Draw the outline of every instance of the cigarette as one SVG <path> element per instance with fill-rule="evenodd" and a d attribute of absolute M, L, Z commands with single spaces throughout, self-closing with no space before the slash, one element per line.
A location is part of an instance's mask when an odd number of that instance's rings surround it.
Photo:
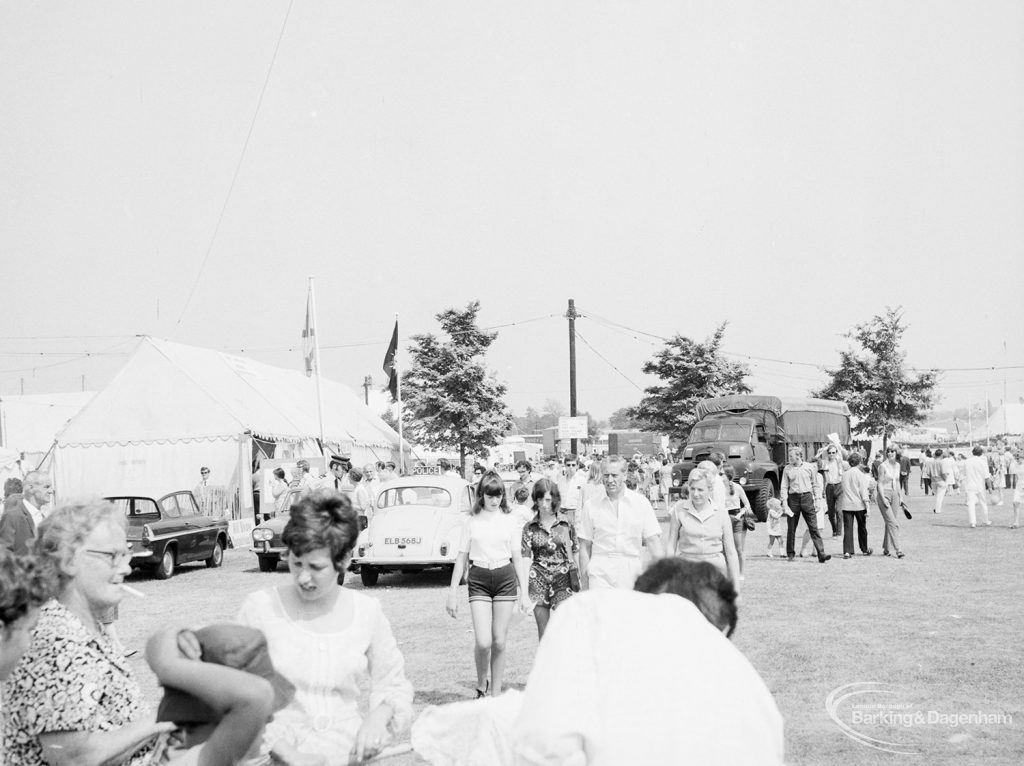
<path fill-rule="evenodd" d="M 128 585 L 121 583 L 120 587 L 127 593 L 138 598 L 145 598 L 145 594 L 142 592 Z"/>

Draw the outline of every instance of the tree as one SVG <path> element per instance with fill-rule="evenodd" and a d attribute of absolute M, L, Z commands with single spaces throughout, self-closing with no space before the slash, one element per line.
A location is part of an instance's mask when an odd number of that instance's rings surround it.
<path fill-rule="evenodd" d="M 609 428 L 617 430 L 636 430 L 641 428 L 641 424 L 636 419 L 633 414 L 635 407 L 623 407 L 616 410 L 610 415 L 608 420 Z"/>
<path fill-rule="evenodd" d="M 850 350 L 840 352 L 840 366 L 834 370 L 826 369 L 830 382 L 811 396 L 846 401 L 857 423 L 852 430 L 856 433 L 883 437 L 883 450 L 898 427 L 921 424 L 937 399 L 935 389 L 938 379 L 937 372 L 923 372 L 911 376 L 905 366 L 906 352 L 901 350 L 901 340 L 907 326 L 902 322 L 901 308 L 886 307 L 885 315 L 876 315 L 867 322 L 856 325 L 845 336 L 860 345 L 860 351 Z"/>
<path fill-rule="evenodd" d="M 745 365 L 725 359 L 719 350 L 727 323 L 723 322 L 708 339 L 701 344 L 678 334 L 667 340 L 664 348 L 643 366 L 643 372 L 656 375 L 664 381 L 663 385 L 648 387 L 640 403 L 628 412 L 642 428 L 684 440 L 695 422 L 694 408 L 701 399 L 724 395 L 749 393 L 750 389 L 744 380 L 748 373 Z"/>
<path fill-rule="evenodd" d="M 431 449 L 457 449 L 464 474 L 467 454 L 486 457 L 488 448 L 495 445 L 512 426 L 511 414 L 503 399 L 507 390 L 485 366 L 483 356 L 497 336 L 496 332 L 482 331 L 475 322 L 481 304 L 474 300 L 463 310 L 449 309 L 435 316 L 448 339 L 442 340 L 432 334 L 414 335 L 409 349 L 411 364 L 402 376 L 403 422 L 415 441 Z"/>

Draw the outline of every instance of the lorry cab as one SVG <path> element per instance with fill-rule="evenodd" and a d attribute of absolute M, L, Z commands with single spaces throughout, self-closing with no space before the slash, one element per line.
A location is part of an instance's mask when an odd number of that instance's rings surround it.
<path fill-rule="evenodd" d="M 702 400 L 696 407 L 697 422 L 691 430 L 687 442 L 671 472 L 670 497 L 678 497 L 692 469 L 716 451 L 723 453 L 727 464 L 733 466 L 736 481 L 747 493 L 756 517 L 763 522 L 767 517 L 767 501 L 777 496 L 788 450 L 791 446 L 802 445 L 808 460 L 835 434 L 843 445 L 850 441 L 849 410 L 844 402 L 816 399 L 790 399 L 771 396 L 735 395 Z"/>

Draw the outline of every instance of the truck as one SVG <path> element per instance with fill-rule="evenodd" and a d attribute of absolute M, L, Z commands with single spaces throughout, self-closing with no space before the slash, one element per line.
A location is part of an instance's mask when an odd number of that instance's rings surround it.
<path fill-rule="evenodd" d="M 694 410 L 697 419 L 680 454 L 680 458 L 671 469 L 670 499 L 679 496 L 691 470 L 718 450 L 735 469 L 735 481 L 742 486 L 759 521 L 767 521 L 767 501 L 778 496 L 782 473 L 792 446 L 803 446 L 806 459 L 813 460 L 819 449 L 828 443 L 832 434 L 837 435 L 841 445 L 849 445 L 851 438 L 849 409 L 845 402 L 811 398 L 794 398 L 758 395 L 732 395 L 701 400 Z"/>
<path fill-rule="evenodd" d="M 662 442 L 660 434 L 648 432 L 632 431 L 608 431 L 608 454 L 630 457 L 637 453 L 645 455 L 656 455 L 662 448 Z"/>

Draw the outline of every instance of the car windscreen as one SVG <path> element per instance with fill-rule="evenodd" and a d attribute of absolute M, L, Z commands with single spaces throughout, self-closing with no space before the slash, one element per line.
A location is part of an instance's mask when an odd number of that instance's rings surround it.
<path fill-rule="evenodd" d="M 432 486 L 409 486 L 390 488 L 380 493 L 377 502 L 377 508 L 382 509 L 399 506 L 416 505 L 443 508 L 449 508 L 452 504 L 451 494 L 444 488 Z"/>
<path fill-rule="evenodd" d="M 117 508 L 119 512 L 129 518 L 140 516 L 159 516 L 158 509 L 155 501 L 149 498 L 109 498 L 109 501 Z"/>
<path fill-rule="evenodd" d="M 718 425 L 697 426 L 692 430 L 688 441 L 692 443 L 701 442 L 730 441 L 748 441 L 750 436 L 750 425 L 728 424 Z"/>

